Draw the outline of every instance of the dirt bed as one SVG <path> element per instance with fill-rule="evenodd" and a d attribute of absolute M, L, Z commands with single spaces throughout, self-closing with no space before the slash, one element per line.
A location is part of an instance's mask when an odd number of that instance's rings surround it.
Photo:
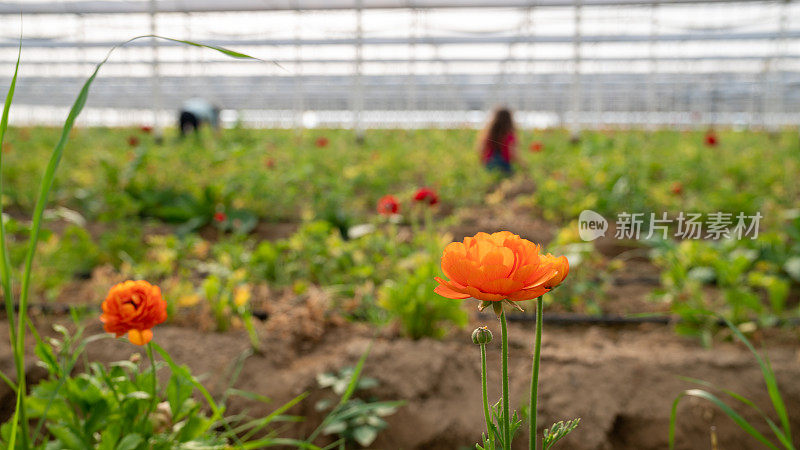
<path fill-rule="evenodd" d="M 381 381 L 379 387 L 367 393 L 384 400 L 404 399 L 408 403 L 388 419 L 389 425 L 372 447 L 376 449 L 466 449 L 479 438 L 483 425 L 480 394 L 479 352 L 469 339 L 469 330 L 460 331 L 441 341 L 429 340 L 413 341 L 396 336 L 390 329 L 378 335 L 366 326 L 327 320 L 320 321 L 299 315 L 284 322 L 259 324 L 265 353 L 248 358 L 236 387 L 267 395 L 274 400 L 270 406 L 232 402 L 231 411 L 248 408 L 252 414 L 265 413 L 305 390 L 313 394 L 291 412 L 308 417 L 306 423 L 291 427 L 286 433 L 299 436 L 309 433 L 321 419 L 313 404 L 324 395 L 316 388 L 316 374 L 354 364 L 372 340 L 374 343 L 364 373 Z M 666 449 L 668 417 L 673 398 L 690 384 L 677 378 L 681 375 L 709 380 L 748 397 L 765 410 L 771 410 L 760 373 L 751 355 L 740 345 L 722 342 L 707 350 L 659 325 L 619 328 L 550 326 L 544 331 L 539 424 L 543 426 L 561 418 L 582 417 L 582 423 L 560 449 Z M 155 338 L 178 362 L 188 364 L 196 374 L 203 374 L 212 392 L 218 393 L 226 386 L 225 371 L 249 345 L 243 332 L 211 333 L 185 327 L 166 325 L 157 327 Z M 745 435 L 727 417 L 705 402 L 686 400 L 679 409 L 679 449 L 708 449 L 711 426 L 716 427 L 721 449 L 761 448 L 758 443 Z M 800 374 L 800 358 L 795 337 L 770 336 L 767 352 L 774 366 L 795 428 L 800 426 L 800 384 L 794 382 Z M 510 324 L 512 402 L 519 407 L 528 393 L 532 331 L 530 325 Z M 139 349 L 121 340 L 93 343 L 88 350 L 89 359 L 104 362 L 126 359 Z M 494 319 L 488 324 L 497 337 L 489 348 L 491 398 L 499 397 L 499 324 Z M 11 374 L 12 363 L 5 320 L 0 327 L 0 370 Z M 0 386 L 0 413 L 7 415 L 13 402 L 5 385 Z M 525 448 L 526 436 L 519 436 L 515 448 Z M 41 376 L 41 370 L 30 367 L 31 377 Z M 315 321 L 300 328 L 294 321 Z M 40 322 L 39 329 L 49 328 L 50 323 Z M 92 331 L 101 332 L 100 325 L 92 325 Z M 760 424 L 753 415 L 745 416 Z"/>

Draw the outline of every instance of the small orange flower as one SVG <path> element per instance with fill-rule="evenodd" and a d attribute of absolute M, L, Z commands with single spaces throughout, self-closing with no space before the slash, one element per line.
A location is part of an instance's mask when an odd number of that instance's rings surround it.
<path fill-rule="evenodd" d="M 102 305 L 103 312 L 99 319 L 104 323 L 104 330 L 119 337 L 126 333 L 133 344 L 140 345 L 145 345 L 152 339 L 153 335 L 151 328 L 165 321 L 167 317 L 166 304 L 162 297 L 160 288 L 143 280 L 135 281 L 128 280 L 112 287 Z"/>
<path fill-rule="evenodd" d="M 552 255 L 540 255 L 540 246 L 507 231 L 490 234 L 481 232 L 472 237 L 466 237 L 463 242 L 453 242 L 446 247 L 442 259 L 442 270 L 449 280 L 435 279 L 440 285 L 436 287 L 435 292 L 445 297 L 455 299 L 463 299 L 471 297 L 484 301 L 494 302 L 506 300 L 513 301 L 527 300 L 539 297 L 561 283 L 567 275 L 569 268 L 566 257 L 556 257 Z"/>

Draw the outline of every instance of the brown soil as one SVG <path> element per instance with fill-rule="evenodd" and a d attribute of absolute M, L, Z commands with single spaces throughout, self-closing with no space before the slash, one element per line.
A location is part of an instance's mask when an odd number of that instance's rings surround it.
<path fill-rule="evenodd" d="M 290 427 L 284 434 L 307 435 L 322 418 L 313 406 L 324 394 L 317 389 L 316 374 L 352 365 L 373 341 L 364 374 L 378 379 L 381 385 L 368 392 L 384 400 L 404 400 L 408 403 L 388 418 L 389 425 L 372 449 L 453 449 L 470 447 L 483 430 L 478 348 L 471 343 L 468 330 L 456 332 L 446 339 L 414 341 L 399 337 L 387 330 L 376 336 L 373 329 L 328 318 L 316 300 L 297 303 L 295 314 L 258 324 L 264 353 L 248 358 L 236 387 L 266 395 L 274 400 L 269 406 L 233 400 L 230 412 L 248 408 L 252 415 L 264 414 L 304 391 L 313 394 L 290 412 L 306 416 L 306 423 Z M 772 410 L 754 357 L 742 346 L 731 343 L 717 343 L 710 351 L 676 336 L 671 329 L 661 326 L 616 328 L 548 326 L 543 339 L 539 424 L 544 426 L 561 419 L 582 417 L 581 426 L 558 447 L 564 449 L 665 449 L 671 402 L 682 390 L 693 386 L 677 377 L 683 375 L 707 380 L 746 396 L 766 411 Z M 226 370 L 249 345 L 244 332 L 210 333 L 187 327 L 167 325 L 157 327 L 155 339 L 180 363 L 188 364 L 215 394 L 226 386 Z M 679 408 L 679 449 L 708 449 L 711 427 L 716 427 L 721 449 L 755 449 L 761 446 L 736 427 L 723 413 L 704 401 L 685 400 Z M 768 351 L 795 428 L 800 425 L 800 384 L 792 382 L 800 375 L 800 355 L 794 337 L 770 336 Z M 512 401 L 520 407 L 529 389 L 532 325 L 511 324 L 509 332 Z M 91 344 L 88 349 L 89 359 L 106 362 L 127 358 L 141 349 L 120 340 Z M 496 338 L 489 346 L 489 392 L 493 400 L 499 396 L 499 323 L 493 319 L 488 324 Z M 4 320 L 0 324 L 0 371 L 13 373 Z M 0 388 L 0 414 L 8 414 L 14 401 L 4 384 Z M 515 448 L 526 448 L 526 432 L 519 434 Z M 744 413 L 763 432 L 769 432 L 753 414 Z M 31 365 L 31 377 L 42 377 L 42 372 Z M 40 331 L 50 327 L 48 322 L 40 322 Z M 99 323 L 90 331 L 101 332 Z"/>

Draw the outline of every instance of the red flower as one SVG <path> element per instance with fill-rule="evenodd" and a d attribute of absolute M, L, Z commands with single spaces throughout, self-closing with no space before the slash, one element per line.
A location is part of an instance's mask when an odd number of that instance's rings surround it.
<path fill-rule="evenodd" d="M 227 218 L 226 214 L 222 212 L 216 212 L 214 215 L 214 220 L 218 222 L 224 222 Z"/>
<path fill-rule="evenodd" d="M 133 135 L 132 135 L 128 137 L 127 141 L 129 146 L 132 147 L 136 147 L 139 145 L 140 141 L 138 137 Z"/>
<path fill-rule="evenodd" d="M 710 131 L 706 134 L 705 139 L 705 144 L 710 147 L 716 147 L 718 144 L 718 139 L 716 135 L 713 131 Z"/>
<path fill-rule="evenodd" d="M 676 183 L 673 183 L 670 190 L 675 195 L 680 195 L 683 191 L 683 187 L 682 183 L 678 182 L 674 182 Z"/>
<path fill-rule="evenodd" d="M 533 152 L 541 152 L 543 149 L 543 144 L 539 141 L 534 141 L 530 146 L 530 151 Z"/>
<path fill-rule="evenodd" d="M 153 127 L 148 125 L 142 125 L 141 127 L 140 125 L 140 130 L 144 133 L 149 134 L 153 131 Z"/>
<path fill-rule="evenodd" d="M 399 210 L 399 204 L 396 198 L 392 195 L 386 195 L 378 201 L 377 208 L 377 213 L 384 215 L 390 215 L 397 214 Z"/>
<path fill-rule="evenodd" d="M 316 141 L 316 146 L 320 148 L 326 147 L 328 145 L 329 141 L 326 137 L 319 137 Z"/>
<path fill-rule="evenodd" d="M 438 196 L 435 191 L 429 188 L 424 187 L 419 189 L 418 190 L 413 199 L 418 202 L 426 202 L 432 206 L 438 204 L 439 200 Z"/>
<path fill-rule="evenodd" d="M 275 162 L 273 158 L 267 158 L 264 163 L 267 168 L 270 169 L 274 168 L 275 164 Z"/>

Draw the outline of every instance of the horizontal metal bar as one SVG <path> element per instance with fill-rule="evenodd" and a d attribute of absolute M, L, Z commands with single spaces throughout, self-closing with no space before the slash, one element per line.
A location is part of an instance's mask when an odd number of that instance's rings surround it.
<path fill-rule="evenodd" d="M 771 53 L 760 55 L 726 55 L 631 57 L 582 57 L 580 62 L 692 62 L 715 61 L 761 61 L 777 59 L 788 60 L 795 60 L 800 59 L 800 54 L 776 55 Z M 531 58 L 420 58 L 364 59 L 360 61 L 364 64 L 462 64 L 503 63 L 574 63 L 574 58 L 559 58 L 533 57 Z M 204 60 L 193 59 L 189 60 L 159 60 L 158 63 L 164 65 L 184 65 L 188 64 L 203 65 L 209 65 L 239 63 L 258 64 L 258 61 L 246 59 L 230 59 Z M 307 59 L 276 59 L 272 61 L 282 64 L 340 64 L 351 65 L 355 63 L 355 59 L 340 59 L 309 58 Z M 95 64 L 94 61 L 71 59 L 49 59 L 47 60 L 25 60 L 24 65 L 66 65 Z M 133 60 L 110 60 L 105 65 L 152 64 L 153 60 L 145 59 Z M 16 64 L 16 59 L 0 60 L 0 64 Z"/>
<path fill-rule="evenodd" d="M 574 7 L 575 2 L 571 0 L 382 0 L 197 0 L 156 0 L 156 11 L 160 13 L 252 12 L 261 11 L 326 10 L 383 9 L 433 9 L 480 8 Z M 150 13 L 150 1 L 104 1 L 87 0 L 83 1 L 37 2 L 0 2 L 0 14 L 23 15 L 36 14 L 139 14 Z M 582 7 L 603 6 L 641 6 L 660 4 L 747 3 L 762 3 L 764 0 L 581 0 Z"/>
<path fill-rule="evenodd" d="M 310 39 L 218 39 L 201 41 L 205 44 L 232 48 L 270 46 L 326 46 L 335 45 L 350 46 L 358 44 L 369 45 L 469 45 L 492 44 L 531 43 L 571 44 L 575 42 L 573 35 L 559 35 L 444 36 L 412 37 L 385 37 Z M 726 33 L 695 33 L 624 35 L 584 35 L 580 38 L 582 43 L 683 42 L 701 41 L 762 40 L 793 39 L 800 38 L 800 30 L 781 31 Z M 120 42 L 104 41 L 77 42 L 48 39 L 23 39 L 23 48 L 92 48 L 96 47 L 109 48 Z M 148 38 L 130 43 L 126 47 L 150 47 L 152 44 Z M 0 48 L 17 48 L 20 42 L 14 40 L 0 41 Z M 175 47 L 185 45 L 178 42 L 159 40 L 156 45 L 160 47 Z"/>

